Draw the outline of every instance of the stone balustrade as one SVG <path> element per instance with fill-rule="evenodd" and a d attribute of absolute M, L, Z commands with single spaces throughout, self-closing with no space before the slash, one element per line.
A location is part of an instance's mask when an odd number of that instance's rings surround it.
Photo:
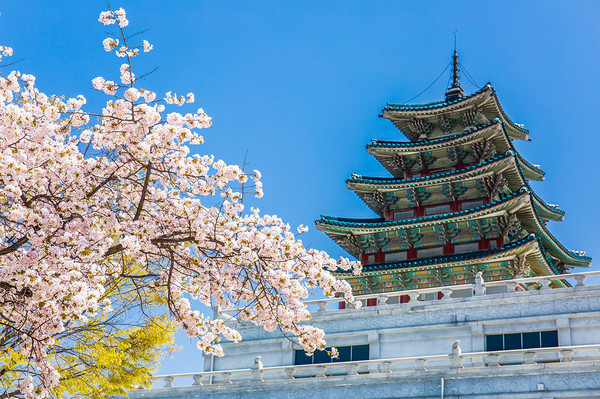
<path fill-rule="evenodd" d="M 592 360 L 597 362 L 600 357 L 600 345 L 586 345 L 546 348 L 538 348 L 489 352 L 461 353 L 458 340 L 453 347 L 451 354 L 358 361 L 316 364 L 268 367 L 263 367 L 259 357 L 252 368 L 155 376 L 155 385 L 152 391 L 173 388 L 175 384 L 179 386 L 199 387 L 204 386 L 227 386 L 238 383 L 255 381 L 268 382 L 277 382 L 308 378 L 331 378 L 342 377 L 347 378 L 367 374 L 390 375 L 404 375 L 429 371 L 441 371 L 455 369 L 475 369 L 529 365 L 553 363 L 567 363 Z"/>
<path fill-rule="evenodd" d="M 600 277 L 600 270 L 591 272 L 573 273 L 558 275 L 515 279 L 484 282 L 479 271 L 476 283 L 459 285 L 434 287 L 364 295 L 359 295 L 364 307 L 369 299 L 376 299 L 377 306 L 402 305 L 408 303 L 413 304 L 417 301 L 446 300 L 457 297 L 473 297 L 489 295 L 498 293 L 526 291 L 533 289 L 538 289 L 542 290 L 549 289 L 552 281 L 561 280 L 572 280 L 575 288 L 585 286 L 586 279 L 593 277 Z M 310 311 L 319 313 L 326 311 L 340 310 L 338 305 L 342 299 L 338 298 L 324 298 L 305 302 Z M 239 309 L 223 309 L 219 312 L 227 319 L 235 319 L 232 315 L 238 314 Z M 346 310 L 354 310 L 353 306 L 346 306 Z"/>

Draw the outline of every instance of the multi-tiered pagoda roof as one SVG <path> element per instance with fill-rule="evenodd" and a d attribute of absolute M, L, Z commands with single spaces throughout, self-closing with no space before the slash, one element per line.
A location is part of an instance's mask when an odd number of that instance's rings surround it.
<path fill-rule="evenodd" d="M 380 116 L 391 121 L 410 141 L 373 140 L 366 148 L 393 176 L 385 177 L 353 176 L 345 182 L 379 217 L 371 219 L 357 219 L 322 216 L 316 226 L 364 264 L 361 276 L 341 275 L 349 280 L 357 294 L 426 287 L 432 287 L 473 282 L 476 273 L 480 271 L 487 280 L 560 274 L 575 266 L 588 267 L 591 259 L 580 252 L 568 250 L 548 231 L 547 222 L 563 220 L 564 212 L 555 205 L 548 204 L 533 192 L 529 180 L 544 180 L 545 172 L 522 157 L 513 144 L 516 139 L 530 141 L 528 130 L 510 120 L 501 106 L 495 91 L 490 84 L 466 97 L 458 81 L 457 57 L 455 53 L 452 85 L 448 90 L 444 101 L 415 105 L 387 104 Z M 557 284 L 567 285 L 566 281 Z"/>

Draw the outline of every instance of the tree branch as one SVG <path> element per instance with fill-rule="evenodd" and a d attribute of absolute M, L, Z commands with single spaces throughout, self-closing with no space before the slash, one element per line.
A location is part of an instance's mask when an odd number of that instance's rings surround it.
<path fill-rule="evenodd" d="M 148 165 L 146 167 L 147 170 L 141 194 L 139 203 L 137 208 L 136 213 L 133 219 L 135 221 L 137 221 L 141 215 L 141 214 L 143 207 L 144 202 L 147 194 L 148 186 L 150 181 L 150 177 L 152 168 L 152 163 L 148 161 Z"/>
<path fill-rule="evenodd" d="M 0 256 L 5 255 L 7 254 L 15 251 L 28 242 L 28 238 L 27 235 L 25 235 L 16 241 L 16 242 L 9 246 L 1 250 L 0 251 Z"/>

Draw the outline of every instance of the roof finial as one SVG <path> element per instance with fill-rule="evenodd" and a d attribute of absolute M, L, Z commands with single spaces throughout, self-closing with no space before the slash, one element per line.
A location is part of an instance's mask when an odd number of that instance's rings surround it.
<path fill-rule="evenodd" d="M 457 31 L 456 30 L 453 32 L 454 36 L 454 51 L 452 65 L 452 84 L 445 93 L 446 101 L 452 101 L 464 96 L 464 93 L 459 81 L 460 77 L 458 73 L 460 69 L 459 66 L 458 55 L 457 51 L 456 42 Z"/>
<path fill-rule="evenodd" d="M 457 32 L 459 32 L 455 29 L 454 33 L 453 31 L 454 37 L 454 50 L 456 54 L 457 46 L 456 47 L 457 40 Z"/>

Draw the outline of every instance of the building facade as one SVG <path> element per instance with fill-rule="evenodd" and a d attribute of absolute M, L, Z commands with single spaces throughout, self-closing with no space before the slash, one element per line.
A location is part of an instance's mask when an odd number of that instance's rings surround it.
<path fill-rule="evenodd" d="M 206 356 L 204 370 L 215 370 L 158 377 L 154 389 L 131 392 L 130 398 L 341 398 L 600 398 L 600 285 L 585 285 L 585 277 L 600 276 L 600 271 L 572 275 L 580 281 L 573 287 L 550 288 L 550 279 L 563 279 L 567 276 L 510 280 L 487 283 L 444 287 L 445 298 L 437 299 L 432 288 L 367 295 L 364 300 L 374 299 L 378 305 L 354 309 L 339 309 L 335 300 L 312 301 L 309 305 L 313 311 L 313 324 L 326 330 L 328 343 L 338 348 L 343 359 L 332 361 L 323 351 L 307 358 L 298 344 L 277 333 L 269 333 L 258 327 L 231 321 L 244 337 L 244 342 L 226 344 L 226 357 L 212 359 Z M 522 290 L 523 285 L 541 283 L 541 290 Z M 409 302 L 399 303 L 400 295 L 409 295 Z M 452 292 L 458 292 L 461 296 L 453 297 Z M 467 298 L 465 291 L 474 292 Z"/>

